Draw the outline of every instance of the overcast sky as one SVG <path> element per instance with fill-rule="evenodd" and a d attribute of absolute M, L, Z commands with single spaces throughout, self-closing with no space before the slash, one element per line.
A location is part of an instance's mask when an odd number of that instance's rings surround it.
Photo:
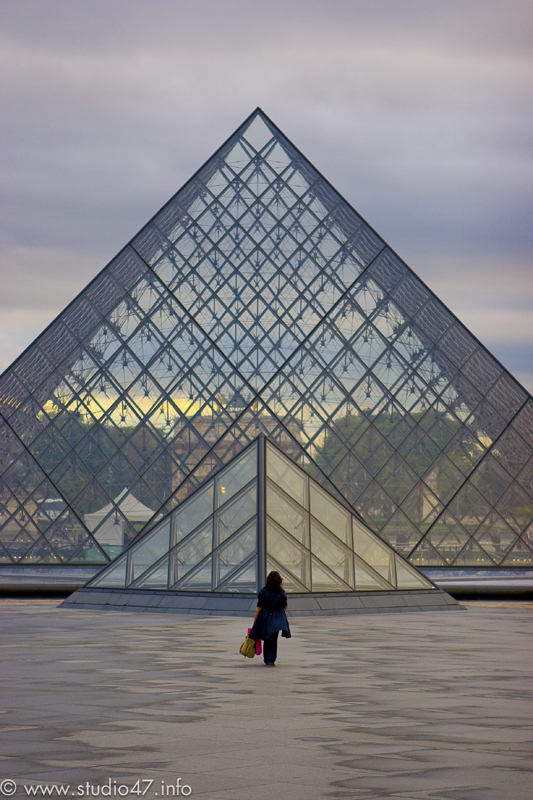
<path fill-rule="evenodd" d="M 217 0 L 0 0 L 0 42 L 3 61 L 1 120 L 2 167 L 1 196 L 3 222 L 0 303 L 0 371 L 13 360 L 259 104 L 271 118 L 434 291 L 529 390 L 533 391 L 533 271 L 531 255 L 532 161 L 532 2 L 513 0 Z"/>

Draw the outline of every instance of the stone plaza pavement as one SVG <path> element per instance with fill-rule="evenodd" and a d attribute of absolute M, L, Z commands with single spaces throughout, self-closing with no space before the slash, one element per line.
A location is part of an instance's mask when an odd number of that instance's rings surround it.
<path fill-rule="evenodd" d="M 57 601 L 0 602 L 2 669 L 2 773 L 4 796 L 11 791 L 10 779 L 18 784 L 16 797 L 29 795 L 23 786 L 68 785 L 67 796 L 122 796 L 141 779 L 140 792 L 148 799 L 177 795 L 206 800 L 346 800 L 398 798 L 411 800 L 532 800 L 530 708 L 527 695 L 531 687 L 531 604 L 469 604 L 466 611 L 293 619 L 293 639 L 280 642 L 277 668 L 264 667 L 259 657 L 247 662 L 237 652 L 247 625 L 247 619 L 82 611 L 55 608 Z M 178 778 L 184 790 L 175 791 Z"/>

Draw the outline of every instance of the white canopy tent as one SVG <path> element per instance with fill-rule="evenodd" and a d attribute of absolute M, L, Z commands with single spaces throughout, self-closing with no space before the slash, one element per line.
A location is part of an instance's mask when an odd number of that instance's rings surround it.
<path fill-rule="evenodd" d="M 125 488 L 114 500 L 97 511 L 84 515 L 84 522 L 87 527 L 101 545 L 124 548 L 125 543 L 125 520 L 133 526 L 137 523 L 145 523 L 153 517 L 154 511 L 140 502 L 130 493 Z"/>

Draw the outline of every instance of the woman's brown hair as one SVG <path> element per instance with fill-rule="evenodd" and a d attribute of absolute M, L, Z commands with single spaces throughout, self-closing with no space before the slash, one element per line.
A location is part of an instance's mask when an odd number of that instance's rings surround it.
<path fill-rule="evenodd" d="M 279 572 L 275 571 L 271 571 L 268 575 L 266 581 L 266 588 L 272 591 L 281 591 L 282 578 Z"/>

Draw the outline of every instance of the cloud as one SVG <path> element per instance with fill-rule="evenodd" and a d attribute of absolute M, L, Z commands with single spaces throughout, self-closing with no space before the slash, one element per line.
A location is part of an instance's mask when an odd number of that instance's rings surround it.
<path fill-rule="evenodd" d="M 244 119 L 258 103 L 371 224 L 482 340 L 522 367 L 533 306 L 530 249 L 532 162 L 528 146 L 530 132 L 531 6 L 528 2 L 393 0 L 305 0 L 90 0 L 4 0 L 0 7 L 1 42 L 4 62 L 2 137 L 4 153 L 2 201 L 4 225 L 2 323 L 6 338 L 1 358 L 5 367 L 29 339 L 114 255 Z"/>

